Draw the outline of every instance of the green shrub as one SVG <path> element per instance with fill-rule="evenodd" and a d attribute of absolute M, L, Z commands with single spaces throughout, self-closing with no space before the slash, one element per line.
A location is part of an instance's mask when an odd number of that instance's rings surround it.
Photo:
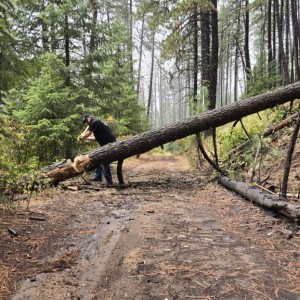
<path fill-rule="evenodd" d="M 0 192 L 1 196 L 0 203 L 4 203 L 13 198 L 14 193 L 19 192 L 25 192 L 30 189 L 30 181 L 22 182 L 21 178 L 23 178 L 34 172 L 38 166 L 38 159 L 32 155 L 35 145 L 31 139 L 31 131 L 25 124 L 14 119 L 6 118 L 2 118 L 2 134 L 0 134 L 0 150 L 1 154 L 0 159 Z"/>

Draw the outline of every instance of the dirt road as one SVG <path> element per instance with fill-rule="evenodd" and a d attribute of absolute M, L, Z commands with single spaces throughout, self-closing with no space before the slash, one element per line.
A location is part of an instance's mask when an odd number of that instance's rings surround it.
<path fill-rule="evenodd" d="M 81 178 L 65 183 L 65 188 L 61 187 L 44 195 L 42 200 L 31 203 L 29 213 L 19 207 L 19 222 L 13 223 L 19 234 L 10 238 L 12 243 L 20 247 L 17 253 L 12 247 L 0 253 L 3 258 L 2 265 L 9 271 L 9 265 L 16 269 L 9 274 L 15 275 L 16 292 L 8 296 L 13 286 L 7 276 L 7 284 L 3 285 L 3 275 L 1 288 L 4 299 L 23 300 L 29 299 L 52 300 L 82 299 L 87 300 L 129 299 L 142 300 L 207 299 L 288 299 L 293 300 L 300 299 L 300 235 L 295 226 L 248 202 L 219 186 L 213 180 L 214 173 L 206 167 L 200 171 L 189 169 L 187 163 L 182 157 L 143 155 L 138 159 L 130 159 L 124 163 L 124 176 L 131 184 L 130 189 L 106 188 L 97 183 L 85 186 Z M 286 229 L 293 230 L 293 238 L 285 236 Z M 31 216 L 44 216 L 43 222 Z M 22 277 L 26 278 L 21 282 L 17 281 Z"/>

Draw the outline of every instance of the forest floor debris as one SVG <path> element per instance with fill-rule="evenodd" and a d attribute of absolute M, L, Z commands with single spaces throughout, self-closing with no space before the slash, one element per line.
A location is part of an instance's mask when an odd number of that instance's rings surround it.
<path fill-rule="evenodd" d="M 185 159 L 177 156 L 143 155 L 138 159 L 133 158 L 124 161 L 124 176 L 130 186 L 123 189 L 102 187 L 98 182 L 86 186 L 80 176 L 63 184 L 78 187 L 73 189 L 58 188 L 44 192 L 31 202 L 28 211 L 21 202 L 14 211 L 0 211 L 0 298 L 18 300 L 34 299 L 53 300 L 82 299 L 86 300 L 129 299 L 145 300 L 172 299 L 262 299 L 300 299 L 300 237 L 299 226 L 243 199 L 210 180 L 216 174 L 206 166 L 199 170 L 190 169 Z M 13 229 L 16 235 L 9 234 L 8 228 Z M 293 232 L 288 237 L 285 232 Z"/>

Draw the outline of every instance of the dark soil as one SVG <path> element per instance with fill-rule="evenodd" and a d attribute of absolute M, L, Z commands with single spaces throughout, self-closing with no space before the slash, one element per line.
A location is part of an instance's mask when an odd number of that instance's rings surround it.
<path fill-rule="evenodd" d="M 298 225 L 290 221 L 245 200 L 216 183 L 216 174 L 206 165 L 197 170 L 190 169 L 185 158 L 167 155 L 143 155 L 138 159 L 132 158 L 124 161 L 124 176 L 129 185 L 122 189 L 117 186 L 110 188 L 95 182 L 87 185 L 81 177 L 65 182 L 54 189 L 44 191 L 31 200 L 28 210 L 24 201 L 20 201 L 14 209 L 0 211 L 0 298 L 18 300 L 32 299 L 53 300 L 82 299 L 86 300 L 99 299 L 173 300 L 178 299 L 262 299 L 300 299 L 300 235 Z"/>

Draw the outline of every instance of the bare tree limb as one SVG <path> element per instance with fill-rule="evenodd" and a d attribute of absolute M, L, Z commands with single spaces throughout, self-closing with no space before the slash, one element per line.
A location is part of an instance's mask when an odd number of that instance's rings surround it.
<path fill-rule="evenodd" d="M 281 192 L 281 196 L 284 198 L 286 198 L 287 191 L 288 185 L 288 179 L 291 166 L 292 158 L 296 142 L 300 127 L 300 113 L 298 113 L 298 119 L 294 130 L 292 135 L 289 147 L 286 158 L 284 169 L 284 174 L 282 184 Z"/>

